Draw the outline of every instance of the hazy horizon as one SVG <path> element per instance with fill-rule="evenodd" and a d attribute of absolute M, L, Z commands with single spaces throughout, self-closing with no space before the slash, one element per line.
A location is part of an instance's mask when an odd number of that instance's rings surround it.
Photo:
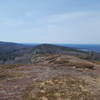
<path fill-rule="evenodd" d="M 4 1 L 0 1 L 0 41 L 10 42 L 23 43 L 53 43 L 72 44 L 100 44 L 100 38 L 99 40 L 100 34 L 100 27 L 99 29 L 100 23 L 100 1 L 98 0 L 51 0 L 2 0 Z"/>
<path fill-rule="evenodd" d="M 89 43 L 62 43 L 58 42 L 60 43 L 48 42 L 20 42 L 8 41 L 0 41 L 1 42 L 5 43 L 3 42 L 8 43 L 12 43 L 25 44 L 31 44 L 29 45 L 34 44 L 54 44 L 54 45 L 58 44 L 59 46 L 59 44 L 64 45 L 100 45 L 99 43 L 95 44 L 96 43 L 92 44 L 94 43 L 87 44 Z"/>

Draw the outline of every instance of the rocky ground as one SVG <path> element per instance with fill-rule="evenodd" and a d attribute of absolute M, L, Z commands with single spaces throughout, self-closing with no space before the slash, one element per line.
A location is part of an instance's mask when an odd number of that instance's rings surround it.
<path fill-rule="evenodd" d="M 81 59 L 73 56 L 61 55 L 50 55 L 46 54 L 48 55 L 37 55 L 33 56 L 32 60 L 33 64 L 29 65 L 0 65 L 0 100 L 100 100 L 100 66 L 99 62 L 97 63 Z"/>

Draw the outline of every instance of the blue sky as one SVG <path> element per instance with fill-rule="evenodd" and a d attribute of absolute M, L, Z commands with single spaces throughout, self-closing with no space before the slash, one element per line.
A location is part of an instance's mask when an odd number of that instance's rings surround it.
<path fill-rule="evenodd" d="M 65 43 L 92 44 L 100 44 L 100 0 L 0 0 L 0 41 L 20 42 L 31 43 Z"/>

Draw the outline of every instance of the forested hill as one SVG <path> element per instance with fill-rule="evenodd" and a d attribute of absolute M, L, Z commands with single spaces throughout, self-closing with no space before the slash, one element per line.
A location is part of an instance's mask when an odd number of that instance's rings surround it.
<path fill-rule="evenodd" d="M 16 60 L 16 57 L 21 57 L 25 55 L 26 54 L 30 53 L 32 49 L 33 46 L 29 45 L 22 44 L 18 43 L 6 42 L 0 42 L 0 63 L 5 63 L 3 62 L 11 63 L 10 59 L 11 60 Z M 12 61 L 12 63 L 13 63 L 13 62 Z"/>
<path fill-rule="evenodd" d="M 32 55 L 33 56 L 39 54 L 60 54 L 65 55 L 63 54 L 69 55 L 76 56 L 86 59 L 100 60 L 100 54 L 98 53 L 94 53 L 81 51 L 74 48 L 68 47 L 59 46 L 50 44 L 33 45 L 25 44 L 15 43 L 9 42 L 0 42 L 0 64 L 15 64 L 19 63 L 24 64 L 30 64 L 31 62 Z"/>

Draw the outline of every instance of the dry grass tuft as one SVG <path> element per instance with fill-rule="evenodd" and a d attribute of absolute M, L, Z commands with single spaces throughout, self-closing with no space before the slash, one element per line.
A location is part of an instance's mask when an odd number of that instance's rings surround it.
<path fill-rule="evenodd" d="M 95 100 L 95 96 L 91 93 L 87 87 L 86 88 L 87 84 L 82 80 L 79 80 L 70 76 L 61 76 L 59 77 L 51 79 L 53 80 L 48 80 L 43 82 L 39 82 L 34 84 L 29 88 L 27 89 L 25 94 L 24 95 L 23 100 Z"/>
<path fill-rule="evenodd" d="M 74 66 L 76 68 L 86 69 L 90 69 L 93 70 L 94 69 L 94 65 L 89 63 L 81 62 L 70 62 L 69 64 L 70 66 Z"/>

